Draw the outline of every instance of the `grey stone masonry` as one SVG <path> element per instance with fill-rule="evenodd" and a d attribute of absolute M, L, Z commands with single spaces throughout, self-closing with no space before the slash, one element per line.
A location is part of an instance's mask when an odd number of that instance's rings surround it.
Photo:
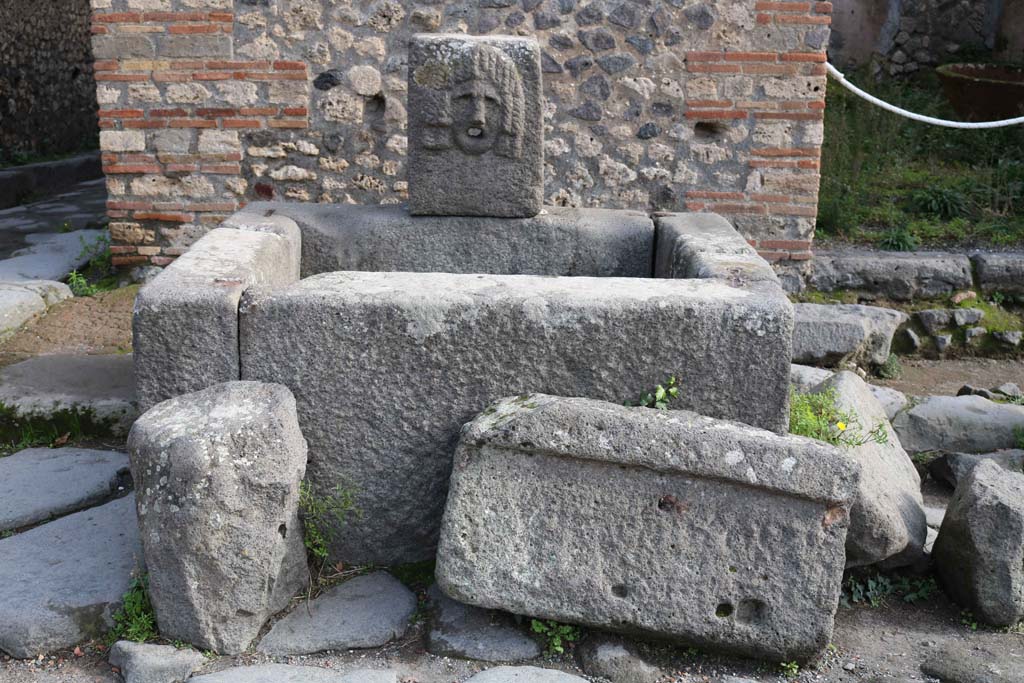
<path fill-rule="evenodd" d="M 845 559 L 844 544 L 860 468 L 832 446 L 805 438 L 785 436 L 688 412 L 632 408 L 593 400 L 532 394 L 497 401 L 463 429 L 456 456 L 438 551 L 437 582 L 449 596 L 469 604 L 604 629 L 667 639 L 703 648 L 782 661 L 809 659 L 824 649 L 831 636 Z"/>
<path fill-rule="evenodd" d="M 408 59 L 408 85 L 409 205 L 413 214 L 472 216 L 527 217 L 538 214 L 544 199 L 542 98 L 540 47 L 535 37 L 440 35 L 418 34 L 411 37 Z"/>
<path fill-rule="evenodd" d="M 749 285 L 765 282 L 780 288 L 779 281 L 773 270 L 724 217 L 708 213 L 688 213 L 684 214 L 654 214 L 657 233 L 657 244 L 655 262 L 655 276 L 663 278 L 711 278 L 737 285 Z"/>
<path fill-rule="evenodd" d="M 391 564 L 430 558 L 433 552 L 459 427 L 500 396 L 535 390 L 621 402 L 638 397 L 673 374 L 683 384 L 679 406 L 781 432 L 787 429 L 792 308 L 778 287 L 756 292 L 712 279 L 560 278 L 520 275 L 346 272 L 317 275 L 281 289 L 251 290 L 243 300 L 240 319 L 243 378 L 286 384 L 296 396 L 302 430 L 310 445 L 310 480 L 325 491 L 340 485 L 352 491 L 363 514 L 341 528 L 332 556 L 347 562 Z"/>
<path fill-rule="evenodd" d="M 129 447 L 136 486 L 138 520 L 150 582 L 150 595 L 161 635 L 226 654 L 236 654 L 247 649 L 269 616 L 283 609 L 308 580 L 303 534 L 298 515 L 299 489 L 306 468 L 306 446 L 297 421 L 294 398 L 284 386 L 237 381 L 224 383 L 162 402 L 139 418 L 129 436 Z"/>
<path fill-rule="evenodd" d="M 296 225 L 287 238 L 273 232 L 219 228 L 209 232 L 154 280 L 142 289 L 136 299 L 133 314 L 133 341 L 135 360 L 137 401 L 143 411 L 161 401 L 221 382 L 239 379 L 238 336 L 238 303 L 246 287 L 255 284 L 283 285 L 298 279 L 299 232 Z"/>
<path fill-rule="evenodd" d="M 852 249 L 823 250 L 815 252 L 812 273 L 807 283 L 813 288 L 822 291 L 832 291 L 842 289 L 865 290 L 879 293 L 894 300 L 905 301 L 922 298 L 935 298 L 973 287 L 971 262 L 967 255 L 943 252 L 886 252 L 874 250 Z"/>
<path fill-rule="evenodd" d="M 1018 253 L 981 253 L 973 255 L 972 260 L 976 270 L 979 288 L 987 292 L 997 291 L 1008 294 L 1024 295 L 1024 254 Z"/>
<path fill-rule="evenodd" d="M 640 211 L 547 207 L 535 217 L 520 219 L 412 216 L 404 206 L 371 206 L 282 203 L 262 203 L 248 206 L 255 215 L 274 210 L 276 216 L 292 218 L 302 230 L 302 276 L 342 270 L 518 274 L 613 277 L 650 277 L 655 230 L 652 220 Z M 243 226 L 252 214 L 237 214 L 231 221 Z"/>

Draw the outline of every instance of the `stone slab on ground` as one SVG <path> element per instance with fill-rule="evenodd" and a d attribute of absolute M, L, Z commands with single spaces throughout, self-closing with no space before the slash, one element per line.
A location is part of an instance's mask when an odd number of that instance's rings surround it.
<path fill-rule="evenodd" d="M 791 306 L 777 286 L 762 293 L 708 279 L 664 279 L 346 272 L 317 275 L 284 288 L 252 290 L 244 297 L 240 317 L 243 379 L 284 383 L 296 394 L 303 432 L 310 445 L 309 479 L 322 490 L 349 486 L 363 515 L 338 530 L 331 557 L 350 563 L 396 564 L 432 558 L 451 466 L 451 454 L 461 426 L 499 396 L 535 390 L 621 402 L 636 398 L 674 374 L 686 384 L 677 404 L 715 416 L 739 420 L 779 432 L 787 431 Z M 382 402 L 382 388 L 401 387 Z"/>
<path fill-rule="evenodd" d="M 1016 447 L 1017 442 L 1014 430 L 1024 428 L 1024 406 L 996 403 L 982 397 L 981 396 L 930 396 L 897 415 L 893 421 L 893 426 L 903 446 L 908 452 L 947 451 L 974 453 L 984 453 Z"/>
<path fill-rule="evenodd" d="M 170 645 L 145 644 L 122 640 L 117 642 L 110 648 L 109 663 L 118 668 L 125 683 L 183 683 L 194 672 L 203 666 L 206 660 L 201 653 L 191 649 L 179 649 Z"/>
<path fill-rule="evenodd" d="M 44 280 L 29 280 L 20 282 L 0 282 L 0 340 L 7 338 L 19 329 L 24 324 L 47 311 L 49 307 L 72 296 L 70 288 L 63 283 Z"/>
<path fill-rule="evenodd" d="M 12 411 L 7 417 L 51 419 L 57 413 L 71 411 L 89 418 L 97 427 L 106 429 L 116 435 L 125 435 L 138 414 L 135 398 L 133 360 L 132 354 L 98 355 L 62 355 L 40 356 L 0 369 L 0 403 Z"/>
<path fill-rule="evenodd" d="M 1019 683 L 1024 680 L 1024 662 L 1019 655 L 1006 652 L 990 651 L 986 649 L 969 647 L 958 643 L 946 645 L 926 658 L 920 667 L 923 673 L 936 679 L 941 683 Z"/>
<path fill-rule="evenodd" d="M 812 273 L 808 284 L 814 289 L 825 291 L 844 289 L 860 289 L 878 293 L 897 301 L 939 297 L 973 287 L 971 261 L 966 255 L 943 252 L 892 252 L 858 249 L 844 249 L 828 250 L 815 250 Z"/>
<path fill-rule="evenodd" d="M 42 194 L 52 194 L 74 184 L 103 176 L 100 152 L 88 152 L 62 159 L 0 169 L 0 209 L 15 207 L 24 202 L 25 198 Z"/>
<path fill-rule="evenodd" d="M 133 573 L 142 567 L 142 553 L 135 516 L 135 497 L 128 496 L 98 507 L 79 512 L 0 541 L 0 649 L 18 658 L 27 658 L 102 636 L 114 623 L 112 617 L 131 583 Z"/>
<path fill-rule="evenodd" d="M 1024 471 L 1024 450 L 1016 449 L 1009 449 L 990 453 L 977 454 L 967 453 L 944 453 L 930 462 L 928 466 L 930 475 L 935 479 L 955 488 L 963 477 L 980 462 L 984 460 L 990 460 L 1008 470 L 1018 472 Z"/>
<path fill-rule="evenodd" d="M 240 376 L 238 344 L 238 305 L 243 292 L 253 284 L 281 286 L 297 279 L 299 273 L 298 250 L 299 240 L 298 227 L 283 217 L 280 221 L 269 223 L 267 229 L 260 229 L 262 224 L 252 221 L 252 229 L 217 228 L 207 233 L 152 281 L 141 289 L 136 299 L 133 315 L 133 348 L 135 356 L 138 401 L 142 410 L 147 410 L 158 402 L 222 382 L 238 380 Z"/>
<path fill-rule="evenodd" d="M 909 317 L 904 312 L 891 309 L 853 304 L 826 305 L 822 304 L 794 304 L 795 322 L 793 341 L 793 363 L 834 367 L 844 363 L 882 364 L 889 358 L 892 339 L 897 329 Z"/>
<path fill-rule="evenodd" d="M 659 680 L 661 675 L 659 669 L 646 662 L 621 639 L 616 637 L 602 634 L 592 634 L 577 649 L 576 655 L 582 669 L 590 676 L 609 680 L 613 683 L 649 683 Z"/>
<path fill-rule="evenodd" d="M 996 253 L 979 253 L 972 256 L 980 289 L 987 292 L 997 291 L 1006 294 L 1024 295 L 1024 253 L 1016 252 L 1000 252 Z"/>
<path fill-rule="evenodd" d="M 910 458 L 901 446 L 881 404 L 875 399 L 866 383 L 853 373 L 843 371 L 817 386 L 816 392 L 834 390 L 837 409 L 852 415 L 856 421 L 847 427 L 849 433 L 866 441 L 858 446 L 842 446 L 839 451 L 860 465 L 860 476 L 857 495 L 850 514 L 850 523 L 846 539 L 846 567 L 854 567 L 885 563 L 889 566 L 906 566 L 920 559 L 927 534 L 920 477 Z M 872 438 L 874 434 L 885 435 L 883 444 Z"/>
<path fill-rule="evenodd" d="M 829 643 L 845 560 L 844 543 L 858 476 L 858 465 L 830 445 L 683 412 L 633 408 L 593 400 L 532 394 L 498 401 L 465 427 L 458 446 L 437 556 L 436 579 L 447 595 L 469 604 L 604 629 L 679 641 L 701 648 L 784 661 L 812 658 Z"/>
<path fill-rule="evenodd" d="M 933 550 L 936 573 L 948 595 L 958 604 L 971 611 L 981 621 L 996 626 L 1013 626 L 1024 617 L 1024 473 L 1007 471 L 989 459 L 976 465 L 959 484 L 949 504 Z"/>
<path fill-rule="evenodd" d="M 228 669 L 219 672 L 192 677 L 188 683 L 398 683 L 398 675 L 395 671 L 375 669 L 362 669 L 344 673 L 320 667 L 279 664 L 263 664 L 265 665 L 246 666 Z"/>
<path fill-rule="evenodd" d="M 533 659 L 541 655 L 541 649 L 535 640 L 524 633 L 523 629 L 516 626 L 511 615 L 463 604 L 445 596 L 435 584 L 429 590 L 430 607 L 433 613 L 427 637 L 427 650 L 435 655 L 491 662 L 507 662 Z"/>
<path fill-rule="evenodd" d="M 126 453 L 70 447 L 56 449 L 44 448 L 27 449 L 0 459 L 0 532 L 20 528 L 83 509 L 104 501 L 117 494 L 119 487 L 130 486 L 129 462 Z"/>
<path fill-rule="evenodd" d="M 98 238 L 107 234 L 105 230 L 84 229 L 63 233 L 35 233 L 27 235 L 25 239 L 27 246 L 14 252 L 10 257 L 0 261 L 0 281 L 47 280 L 53 281 L 63 279 L 72 271 L 86 264 L 92 256 L 89 248 Z"/>
<path fill-rule="evenodd" d="M 305 203 L 256 203 L 246 208 L 250 211 L 272 210 L 295 221 L 302 230 L 302 276 L 335 271 L 395 271 L 621 277 L 650 277 L 655 233 L 654 224 L 645 212 L 633 211 L 548 207 L 536 217 L 521 219 L 411 216 L 404 206 L 369 206 Z"/>
<path fill-rule="evenodd" d="M 307 449 L 297 421 L 294 398 L 285 386 L 240 381 L 224 383 L 159 403 L 138 419 L 129 435 L 128 444 L 138 499 L 138 519 L 149 576 L 149 592 L 162 636 L 226 654 L 246 651 L 269 617 L 285 608 L 295 594 L 307 586 L 309 579 L 302 527 L 298 515 L 300 488 L 305 472 Z"/>
<path fill-rule="evenodd" d="M 836 374 L 831 370 L 796 364 L 791 365 L 790 381 L 795 390 L 801 393 L 809 393 L 819 384 Z M 870 390 L 875 399 L 882 405 L 888 419 L 891 420 L 908 405 L 909 401 L 906 395 L 892 388 L 868 384 Z"/>
<path fill-rule="evenodd" d="M 258 651 L 273 655 L 307 654 L 328 650 L 377 647 L 403 635 L 416 608 L 416 597 L 410 590 L 387 572 L 379 571 L 371 574 L 357 577 L 331 588 L 310 602 L 296 605 L 291 612 L 276 622 L 259 643 Z"/>
<path fill-rule="evenodd" d="M 586 679 L 557 670 L 528 666 L 515 667 L 511 666 L 503 666 L 486 670 L 469 678 L 465 683 L 584 683 Z"/>

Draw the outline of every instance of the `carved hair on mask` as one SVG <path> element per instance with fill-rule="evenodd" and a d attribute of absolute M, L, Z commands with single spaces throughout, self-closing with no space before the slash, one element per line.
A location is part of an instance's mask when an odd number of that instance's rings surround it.
<path fill-rule="evenodd" d="M 525 100 L 522 79 L 513 61 L 501 49 L 478 43 L 456 58 L 443 89 L 434 91 L 426 100 L 425 118 L 431 130 L 425 131 L 423 146 L 428 149 L 450 149 L 453 145 L 469 155 L 478 155 L 490 151 L 507 158 L 517 158 L 521 155 L 525 113 Z"/>

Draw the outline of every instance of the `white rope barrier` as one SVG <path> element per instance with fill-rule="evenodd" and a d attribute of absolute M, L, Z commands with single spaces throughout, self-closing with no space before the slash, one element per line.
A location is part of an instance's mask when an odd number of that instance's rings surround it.
<path fill-rule="evenodd" d="M 909 119 L 933 125 L 950 128 L 965 129 L 991 129 L 1024 124 L 1024 116 L 1016 118 L 998 121 L 976 122 L 963 122 L 940 119 L 919 114 L 897 107 L 865 92 L 848 81 L 843 74 L 831 64 L 826 62 L 828 73 L 838 80 L 840 84 L 860 97 L 886 110 Z"/>

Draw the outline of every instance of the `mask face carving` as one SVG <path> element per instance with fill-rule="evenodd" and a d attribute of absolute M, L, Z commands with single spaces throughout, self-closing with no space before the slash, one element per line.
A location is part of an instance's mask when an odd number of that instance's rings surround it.
<path fill-rule="evenodd" d="M 456 146 L 464 152 L 473 155 L 483 154 L 492 148 L 501 132 L 499 124 L 501 107 L 499 94 L 491 84 L 481 80 L 472 80 L 460 85 L 453 91 L 452 100 L 453 138 Z"/>

